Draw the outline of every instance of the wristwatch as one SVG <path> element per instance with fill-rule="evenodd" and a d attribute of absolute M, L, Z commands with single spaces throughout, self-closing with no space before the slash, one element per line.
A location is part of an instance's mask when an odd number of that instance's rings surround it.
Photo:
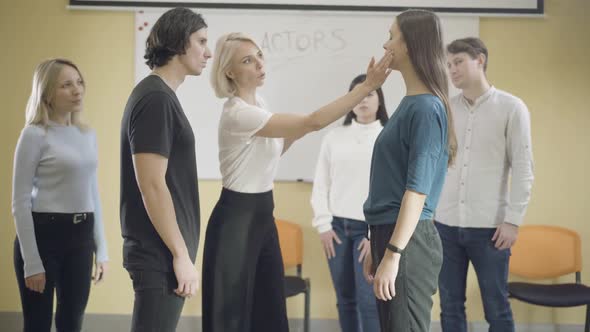
<path fill-rule="evenodd" d="M 400 255 L 402 254 L 404 250 L 399 248 L 396 246 L 390 243 L 387 243 L 386 248 L 394 253 L 399 253 Z"/>

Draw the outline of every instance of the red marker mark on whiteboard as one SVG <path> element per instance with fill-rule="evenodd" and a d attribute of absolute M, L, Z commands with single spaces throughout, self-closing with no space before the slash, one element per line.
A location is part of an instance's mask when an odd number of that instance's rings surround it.
<path fill-rule="evenodd" d="M 144 26 L 147 27 L 148 26 L 148 22 L 144 22 Z"/>

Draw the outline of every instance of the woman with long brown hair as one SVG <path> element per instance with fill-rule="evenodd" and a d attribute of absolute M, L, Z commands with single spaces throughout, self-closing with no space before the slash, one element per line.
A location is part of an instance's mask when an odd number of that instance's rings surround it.
<path fill-rule="evenodd" d="M 436 292 L 438 276 L 442 262 L 442 246 L 433 218 L 448 166 L 453 163 L 456 150 L 456 141 L 448 99 L 448 82 L 445 65 L 446 61 L 440 20 L 434 13 L 422 10 L 409 10 L 398 15 L 389 32 L 389 39 L 383 47 L 393 55 L 390 68 L 401 73 L 407 89 L 405 96 L 376 141 L 372 159 L 369 195 L 364 206 L 365 217 L 370 226 L 372 258 L 365 260 L 365 276 L 372 284 L 377 300 L 382 331 L 430 331 L 431 296 Z"/>

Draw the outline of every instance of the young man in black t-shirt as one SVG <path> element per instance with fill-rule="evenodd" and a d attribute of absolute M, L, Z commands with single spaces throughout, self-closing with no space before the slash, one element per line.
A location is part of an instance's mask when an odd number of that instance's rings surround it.
<path fill-rule="evenodd" d="M 177 98 L 175 91 L 188 75 L 200 75 L 211 53 L 207 45 L 207 26 L 201 16 L 186 8 L 177 8 L 168 11 L 161 16 L 153 27 L 147 40 L 145 57 L 146 63 L 153 71 L 136 86 L 129 98 L 123 115 L 121 133 L 121 186 L 120 209 L 122 235 L 124 239 L 123 252 L 124 266 L 130 273 L 135 293 L 135 299 L 131 331 L 175 331 L 185 299 L 195 294 L 199 284 L 198 273 L 194 265 L 198 243 L 200 227 L 199 202 L 195 150 L 195 140 L 192 129 Z"/>

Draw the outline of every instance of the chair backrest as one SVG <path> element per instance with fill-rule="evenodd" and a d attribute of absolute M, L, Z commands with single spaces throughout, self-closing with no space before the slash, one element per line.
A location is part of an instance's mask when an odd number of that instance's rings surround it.
<path fill-rule="evenodd" d="M 303 262 L 303 233 L 301 227 L 297 224 L 283 220 L 275 220 L 278 232 L 282 257 L 285 268 L 301 266 Z"/>
<path fill-rule="evenodd" d="M 572 273 L 580 272 L 582 267 L 582 261 L 581 240 L 579 234 L 572 230 L 562 227 L 556 226 L 534 225 L 520 226 L 518 238 L 515 244 L 512 248 L 512 255 L 510 259 L 510 273 L 522 277 L 533 279 L 542 279 L 553 278 Z"/>

